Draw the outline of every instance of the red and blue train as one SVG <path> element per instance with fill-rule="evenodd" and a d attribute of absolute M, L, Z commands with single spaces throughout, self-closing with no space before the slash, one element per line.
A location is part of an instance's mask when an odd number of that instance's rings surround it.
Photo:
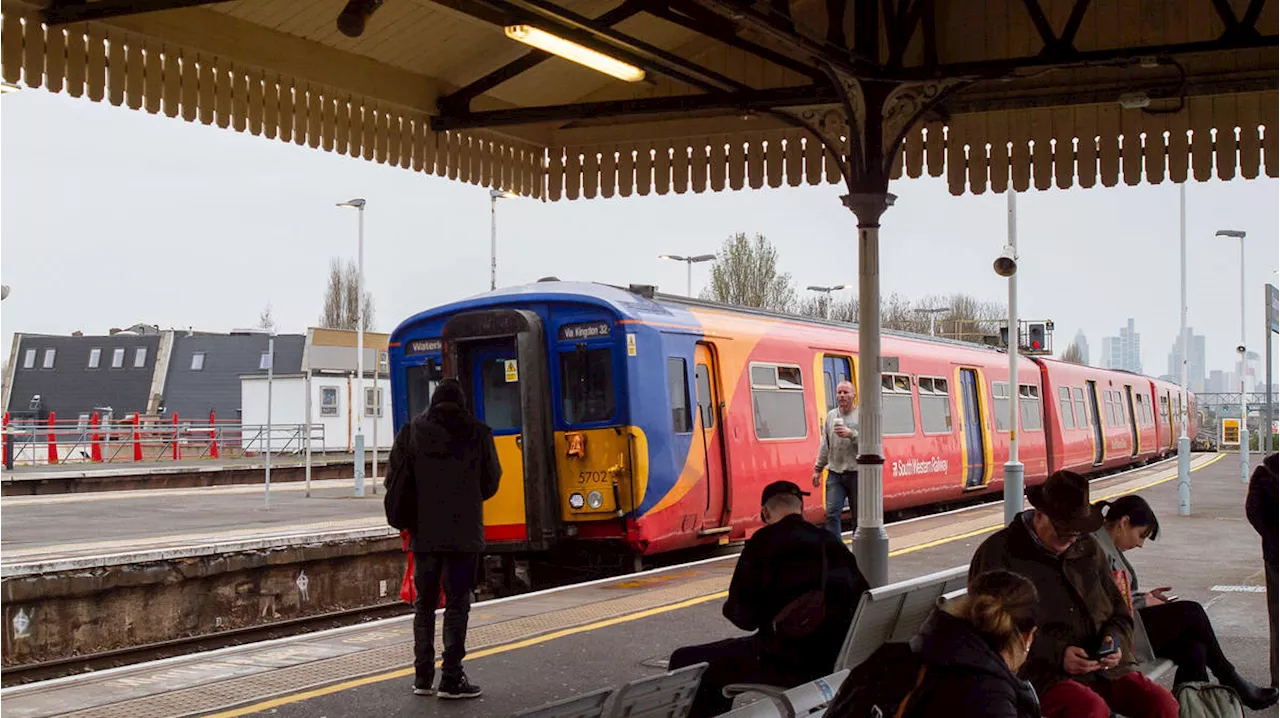
<path fill-rule="evenodd" d="M 534 558 L 569 546 L 639 557 L 745 537 L 760 525 L 758 497 L 764 485 L 779 478 L 808 483 L 819 445 L 820 428 L 840 380 L 857 381 L 857 329 L 849 325 L 736 308 L 652 293 L 651 288 L 547 281 L 488 293 L 420 313 L 403 322 L 391 336 L 390 354 L 394 418 L 397 429 L 427 406 L 433 386 L 442 376 L 457 376 L 467 389 L 475 413 L 493 428 L 504 473 L 499 491 L 484 508 L 488 552 Z M 881 348 L 888 367 L 877 389 L 883 396 L 885 510 L 947 503 L 1003 490 L 1002 467 L 1008 456 L 1008 401 L 1018 401 L 1021 457 L 1031 486 L 1059 468 L 1090 474 L 1147 462 L 1177 452 L 1175 422 L 1185 404 L 1194 422 L 1194 396 L 1175 385 L 1140 375 L 1034 357 L 1020 359 L 1017 380 L 1010 382 L 1007 354 L 989 347 L 887 332 Z M 806 516 L 817 523 L 823 517 L 822 491 L 806 499 Z"/>

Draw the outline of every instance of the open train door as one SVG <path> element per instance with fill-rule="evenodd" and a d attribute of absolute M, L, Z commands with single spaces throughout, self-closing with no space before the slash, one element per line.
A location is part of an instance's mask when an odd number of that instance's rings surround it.
<path fill-rule="evenodd" d="M 1088 397 L 1094 442 L 1094 466 L 1101 466 L 1105 459 L 1105 439 L 1102 427 L 1102 420 L 1099 408 L 1097 384 L 1095 380 L 1086 380 L 1088 389 L 1087 393 Z"/>
<path fill-rule="evenodd" d="M 1128 421 L 1131 437 L 1131 456 L 1135 457 L 1138 456 L 1140 448 L 1139 441 L 1138 419 L 1135 407 L 1133 389 L 1131 385 L 1125 384 L 1125 403 L 1128 415 Z"/>
<path fill-rule="evenodd" d="M 962 423 L 965 445 L 965 490 L 975 489 L 983 487 L 986 473 L 986 462 L 984 433 L 985 429 L 979 397 L 977 372 L 973 369 L 959 368 Z M 1017 401 L 1015 389 L 1013 400 Z"/>
<path fill-rule="evenodd" d="M 700 536 L 730 532 L 730 526 L 724 525 L 727 512 L 729 470 L 726 461 L 722 428 L 722 403 L 718 367 L 713 347 L 705 343 L 699 343 L 696 348 L 695 361 L 695 383 L 697 412 L 694 441 L 703 448 L 705 465 L 706 505 Z"/>

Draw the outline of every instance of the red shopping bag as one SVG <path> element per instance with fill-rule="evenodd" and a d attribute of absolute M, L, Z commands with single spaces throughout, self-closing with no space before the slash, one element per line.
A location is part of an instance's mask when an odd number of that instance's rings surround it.
<path fill-rule="evenodd" d="M 407 553 L 407 565 L 406 572 L 401 584 L 400 596 L 402 600 L 410 604 L 414 604 L 416 599 L 416 589 L 414 579 L 414 555 L 409 549 L 409 534 L 407 530 L 402 530 L 401 534 L 403 550 Z"/>

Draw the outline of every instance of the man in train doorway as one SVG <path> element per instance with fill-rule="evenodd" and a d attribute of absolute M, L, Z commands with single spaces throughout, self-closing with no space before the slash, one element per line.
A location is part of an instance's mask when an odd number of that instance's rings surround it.
<path fill-rule="evenodd" d="M 836 388 L 837 406 L 829 411 L 822 430 L 820 450 L 816 461 L 812 479 L 814 488 L 821 486 L 822 472 L 824 468 L 828 471 L 825 498 L 826 526 L 837 538 L 841 538 L 841 517 L 845 504 L 849 505 L 855 530 L 857 523 L 857 464 L 859 429 L 857 413 L 857 397 L 853 384 L 848 381 L 841 381 Z"/>

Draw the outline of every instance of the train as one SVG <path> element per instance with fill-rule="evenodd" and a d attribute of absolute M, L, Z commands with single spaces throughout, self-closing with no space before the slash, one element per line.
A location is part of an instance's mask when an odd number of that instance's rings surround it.
<path fill-rule="evenodd" d="M 444 376 L 458 377 L 477 416 L 492 428 L 503 471 L 499 491 L 483 506 L 487 552 L 511 559 L 607 555 L 634 562 L 681 549 L 744 540 L 760 526 L 758 496 L 765 485 L 780 478 L 809 486 L 824 420 L 840 381 L 852 381 L 857 392 L 880 390 L 883 402 L 884 506 L 886 512 L 949 503 L 1000 492 L 1009 451 L 1009 401 L 1018 401 L 1019 451 L 1028 487 L 1061 469 L 1096 475 L 1176 454 L 1178 416 L 1196 417 L 1194 395 L 1159 379 L 1034 356 L 1019 358 L 1016 381 L 1010 381 L 1007 353 L 997 348 L 893 332 L 883 335 L 881 387 L 857 387 L 858 333 L 854 325 L 729 306 L 657 293 L 650 286 L 619 287 L 554 279 L 490 292 L 416 314 L 399 325 L 389 339 L 389 359 L 395 429 L 426 409 L 434 386 Z M 804 516 L 815 523 L 824 517 L 823 491 L 815 489 L 805 501 Z"/>

